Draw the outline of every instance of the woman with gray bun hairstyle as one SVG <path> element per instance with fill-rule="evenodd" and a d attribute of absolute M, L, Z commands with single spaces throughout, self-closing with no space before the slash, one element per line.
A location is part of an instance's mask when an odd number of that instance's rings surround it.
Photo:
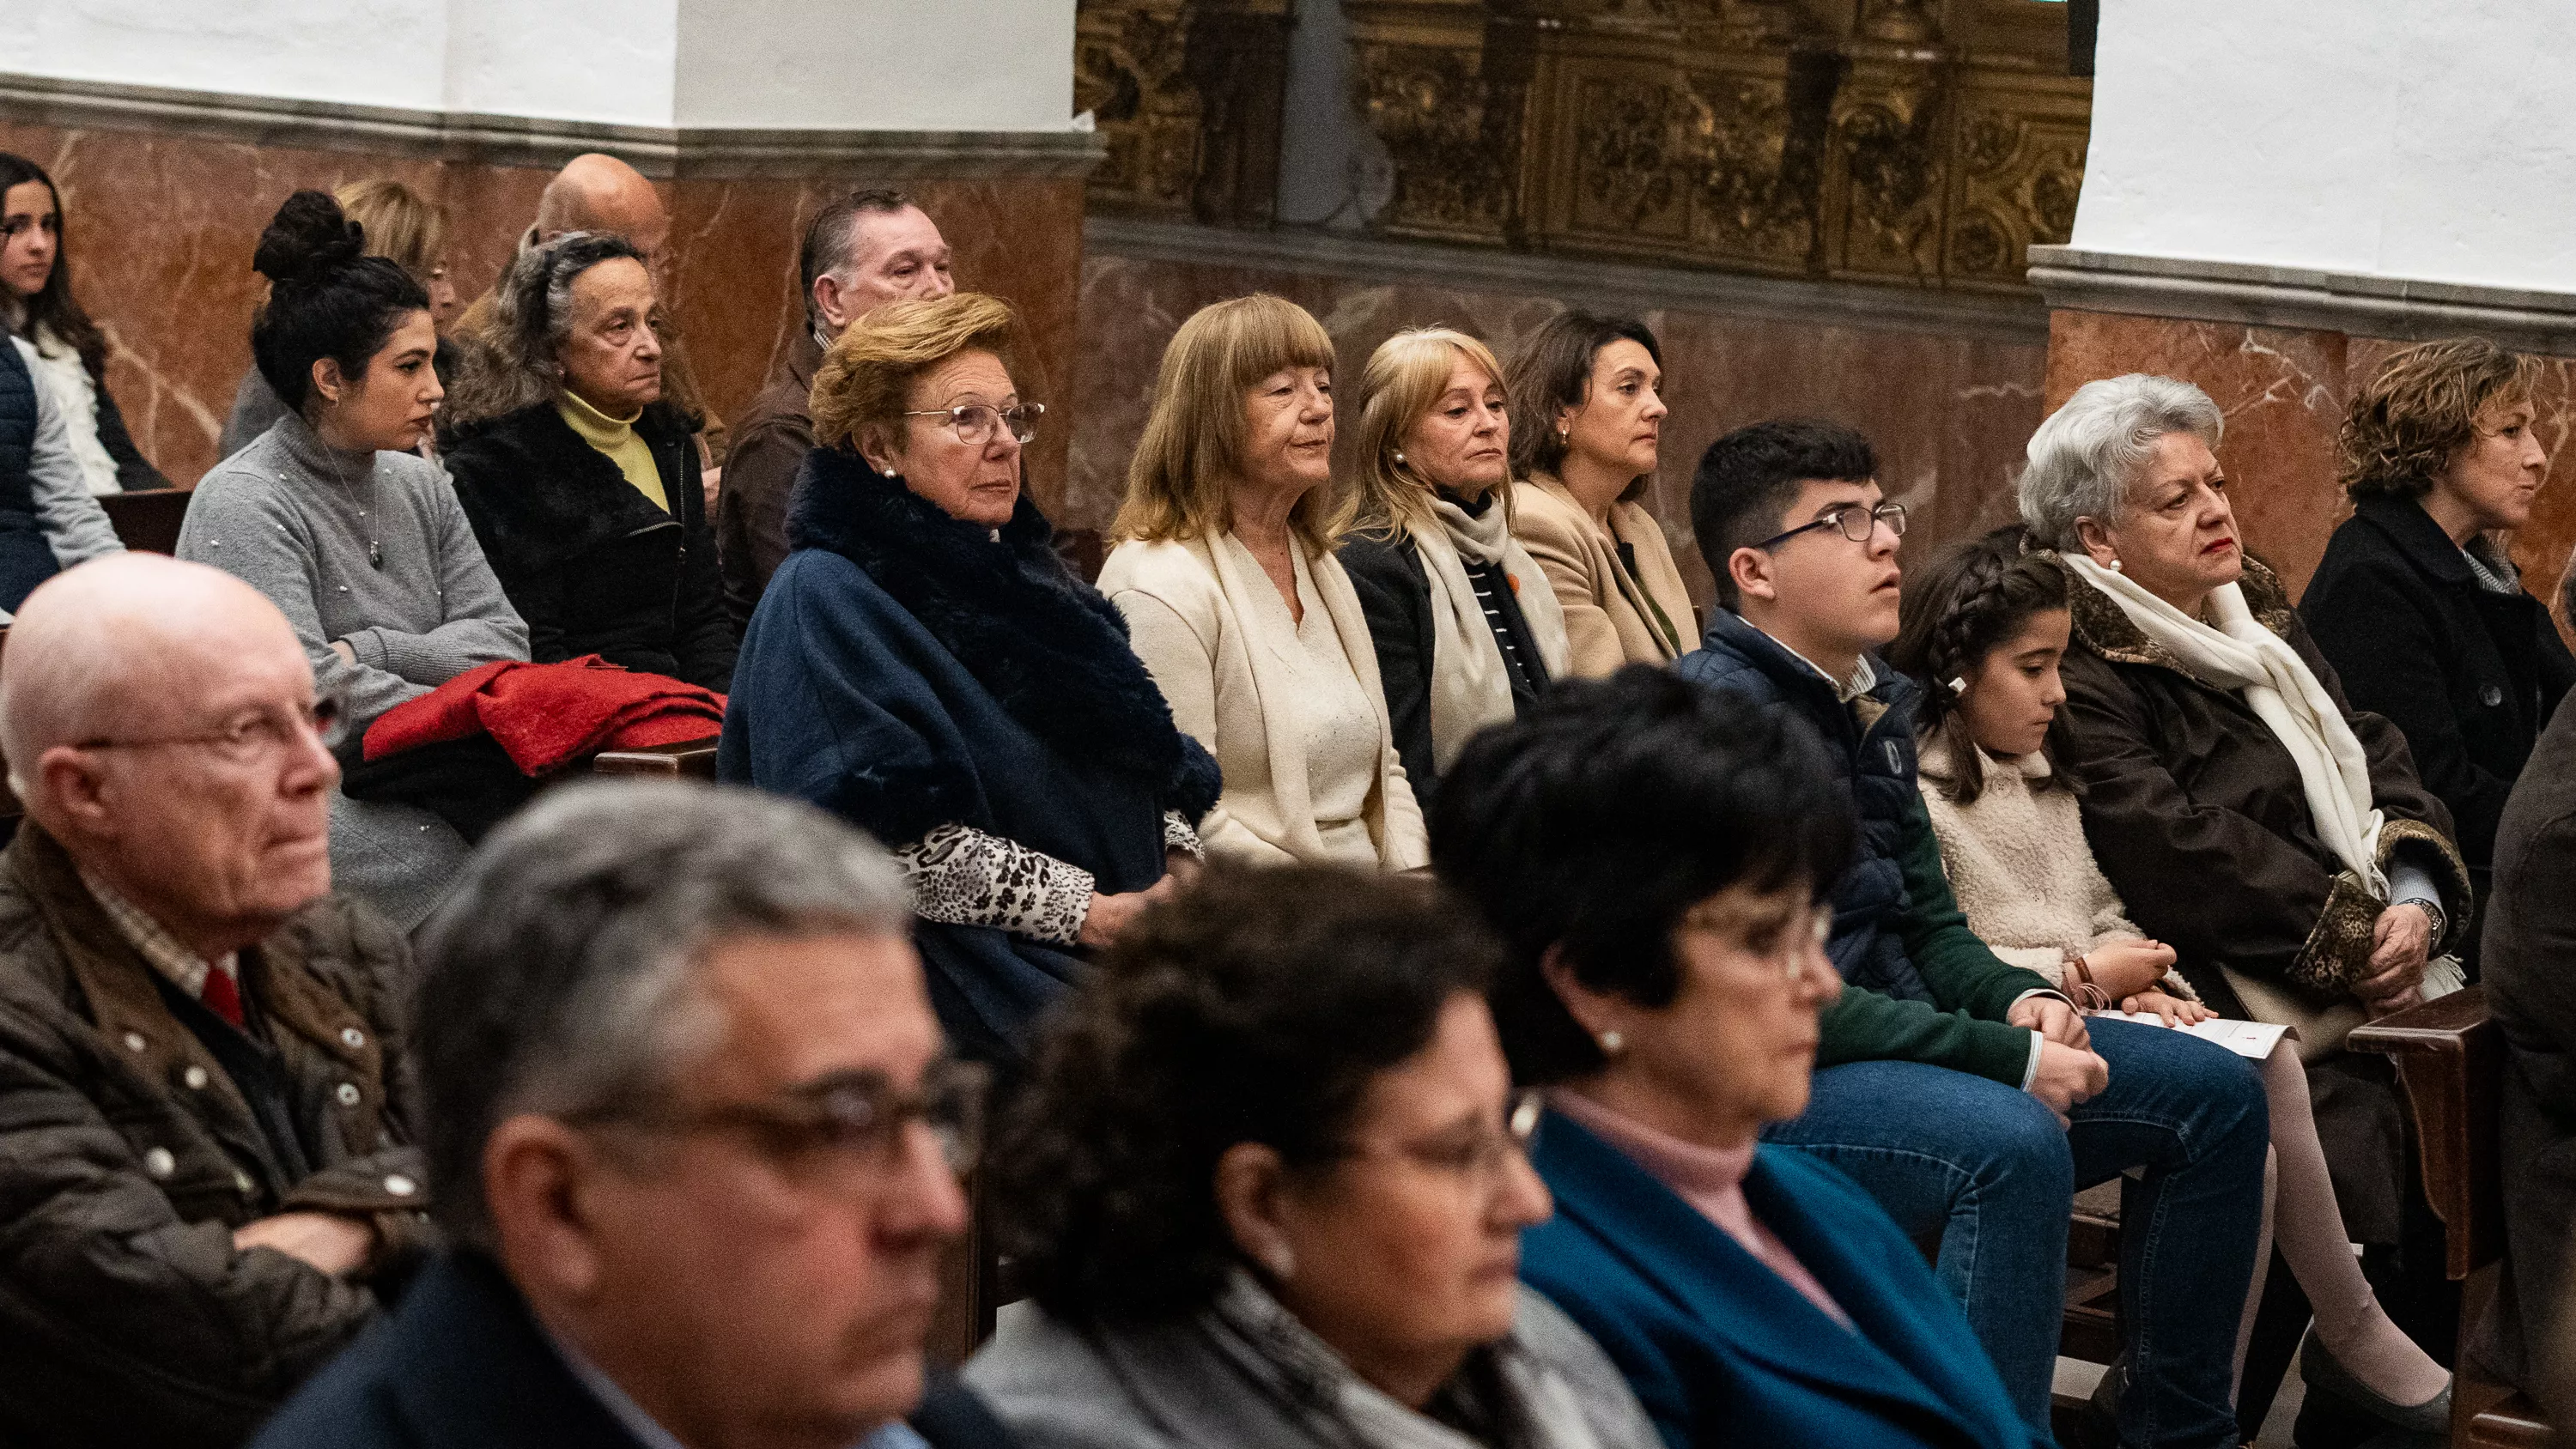
<path fill-rule="evenodd" d="M 2141 931 L 2174 947 L 2183 976 L 2223 1015 L 2297 1025 L 2320 1134 L 2349 1237 L 2365 1245 L 2396 1245 L 2408 1187 L 2402 1142 L 2409 1123 L 2386 1062 L 2342 1050 L 2353 1026 L 2459 984 L 2449 953 L 2465 934 L 2471 894 L 2447 810 L 2419 783 L 2401 735 L 2382 718 L 2352 709 L 2272 570 L 2245 554 L 2217 449 L 2225 423 L 2201 388 L 2170 378 L 2133 374 L 2086 384 L 2032 436 L 2019 500 L 2034 546 L 2055 551 L 2068 570 L 2072 641 L 2061 670 L 2066 699 L 2051 737 L 2057 758 L 2081 788 L 2084 829 L 2102 868 Z M 2399 1423 L 2437 1425 L 2444 1398 L 2397 1405 L 2362 1387 L 2311 1346 L 2307 1380 Z M 2382 1297 L 2402 1325 L 2407 1311 Z"/>

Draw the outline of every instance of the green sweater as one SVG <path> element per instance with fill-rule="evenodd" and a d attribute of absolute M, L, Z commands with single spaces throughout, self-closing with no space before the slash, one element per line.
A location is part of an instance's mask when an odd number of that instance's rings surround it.
<path fill-rule="evenodd" d="M 2020 1089 L 2031 1058 L 2031 1031 L 2003 1022 L 2014 1001 L 2032 990 L 2055 991 L 2046 977 L 2003 963 L 1969 930 L 1944 871 L 1928 813 L 1917 796 L 1905 819 L 1897 856 L 1909 904 L 1901 931 L 1905 950 L 1939 1004 L 1903 1000 L 1851 984 L 1822 1015 L 1818 1069 L 1861 1060 L 1907 1060 L 1972 1073 Z"/>

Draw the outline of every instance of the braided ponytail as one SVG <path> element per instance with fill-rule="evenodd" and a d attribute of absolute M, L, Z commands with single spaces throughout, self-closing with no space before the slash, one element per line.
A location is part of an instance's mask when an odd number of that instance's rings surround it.
<path fill-rule="evenodd" d="M 1960 804 L 1972 803 L 1983 791 L 1983 763 L 1960 703 L 1968 683 L 1988 654 L 2014 637 L 2033 615 L 2068 606 L 2065 574 L 2053 560 L 2024 553 L 2024 529 L 2018 524 L 1996 530 L 1957 548 L 1906 581 L 1901 632 L 1885 653 L 1890 662 L 1916 679 L 1925 689 L 1916 722 L 1918 738 L 1940 740 L 1953 766 L 1943 793 Z"/>

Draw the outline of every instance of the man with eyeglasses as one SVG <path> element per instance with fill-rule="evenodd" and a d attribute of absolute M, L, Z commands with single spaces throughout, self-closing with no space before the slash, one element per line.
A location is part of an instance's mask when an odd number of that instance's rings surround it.
<path fill-rule="evenodd" d="M 413 1017 L 438 1218 L 454 1247 L 422 1271 L 393 1319 L 317 1379 L 257 1440 L 260 1449 L 520 1449 L 836 1449 L 1009 1444 L 972 1394 L 950 1382 L 925 1395 L 922 1344 L 936 1303 L 940 1251 L 966 1224 L 956 1169 L 972 1152 L 982 1079 L 946 1057 L 908 933 L 909 893 L 882 849 L 809 805 L 722 787 L 635 781 L 573 785 L 550 794 L 489 837 L 425 933 Z"/>
<path fill-rule="evenodd" d="M 331 894 L 326 831 L 337 710 L 314 695 L 312 672 L 287 619 L 255 590 L 213 567 L 132 553 L 79 566 L 37 587 L 16 615 L 0 674 L 0 748 L 25 819 L 0 862 L 0 1442 L 15 1446 L 121 1444 L 232 1446 L 368 1322 L 427 1245 L 425 1171 L 412 1141 L 405 1046 L 392 993 L 409 966 L 401 937 L 363 907 Z"/>
<path fill-rule="evenodd" d="M 856 319 L 893 300 L 947 296 L 956 290 L 949 247 L 935 222 L 903 192 L 871 188 L 840 195 L 820 208 L 805 233 L 799 255 L 804 308 L 774 352 L 775 362 L 761 392 L 739 419 L 728 464 L 728 481 L 716 506 L 716 539 L 728 611 L 737 636 L 742 633 L 772 576 L 788 555 L 788 507 L 793 487 L 814 441 L 810 399 L 814 374 L 828 349 Z"/>
<path fill-rule="evenodd" d="M 1692 523 L 1720 593 L 1701 647 L 1674 666 L 1683 677 L 1804 720 L 1843 770 L 1862 826 L 1858 861 L 1834 887 L 1828 953 L 1845 985 L 1824 1015 L 1811 1099 L 1801 1116 L 1763 1129 L 1764 1140 L 1813 1152 L 1861 1183 L 1911 1236 L 1940 1238 L 1939 1276 L 1960 1301 L 2038 1443 L 2048 1443 L 2072 1190 L 2142 1168 L 2123 1188 L 2123 1357 L 2093 1401 L 2126 1445 L 2234 1445 L 2233 1351 L 2261 1229 L 2269 1113 L 2250 1065 L 2222 1048 L 2164 1028 L 2086 1019 L 2039 974 L 2006 965 L 1969 931 L 1950 889 L 1917 782 L 1913 717 L 1917 687 L 1874 654 L 1898 634 L 1904 506 L 1883 500 L 1873 448 L 1856 430 L 1828 422 L 1772 421 L 1741 428 L 1710 445 L 1692 483 Z"/>

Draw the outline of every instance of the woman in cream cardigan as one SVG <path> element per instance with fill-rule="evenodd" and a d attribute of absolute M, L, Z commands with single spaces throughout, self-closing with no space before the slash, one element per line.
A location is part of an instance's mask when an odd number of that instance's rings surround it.
<path fill-rule="evenodd" d="M 1699 629 L 1689 596 L 1659 523 L 1637 501 L 1657 468 L 1662 418 L 1660 351 L 1653 334 L 1639 321 L 1569 310 L 1543 323 L 1517 351 L 1505 380 L 1509 400 L 1512 472 L 1524 481 L 1513 488 L 1513 532 L 1548 577 L 1562 610 L 1570 649 L 1569 674 L 1579 677 L 1605 677 L 1626 663 L 1670 664 L 1698 642 Z"/>
<path fill-rule="evenodd" d="M 1128 621 L 1133 646 L 1170 704 L 1175 722 L 1214 754 L 1225 780 L 1221 797 L 1198 827 L 1208 854 L 1253 863 L 1301 861 L 1405 871 L 1428 862 L 1424 823 L 1394 746 L 1370 634 L 1351 581 L 1333 555 L 1331 338 L 1302 307 L 1258 293 L 1206 307 L 1184 323 L 1165 352 L 1099 585 Z"/>
<path fill-rule="evenodd" d="M 1427 814 L 1437 777 L 1478 730 L 1514 719 L 1568 668 L 1563 612 L 1539 568 L 1511 532 L 1508 449 L 1510 434 L 1499 365 L 1482 341 L 1442 327 L 1400 332 L 1377 348 L 1360 380 L 1357 523 L 1339 553 L 1368 619 L 1399 758 Z"/>

